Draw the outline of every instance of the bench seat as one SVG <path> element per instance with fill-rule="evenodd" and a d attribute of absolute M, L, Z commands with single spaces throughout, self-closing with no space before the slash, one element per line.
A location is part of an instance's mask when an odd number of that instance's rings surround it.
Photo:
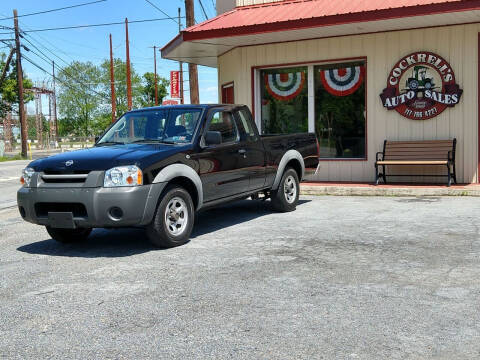
<path fill-rule="evenodd" d="M 449 160 L 410 160 L 412 161 L 406 160 L 391 160 L 387 161 L 378 161 L 377 164 L 380 165 L 447 165 L 448 161 Z"/>
<path fill-rule="evenodd" d="M 420 165 L 425 166 L 446 166 L 447 170 L 447 175 L 405 174 L 388 174 L 388 176 L 442 176 L 447 177 L 447 186 L 450 186 L 452 178 L 456 184 L 455 157 L 456 139 L 451 140 L 437 140 L 415 141 L 384 141 L 383 152 L 377 153 L 375 165 L 377 186 L 381 177 L 386 184 L 386 166 L 401 166 L 403 165 L 416 166 Z M 379 167 L 382 167 L 382 173 L 379 173 Z"/>

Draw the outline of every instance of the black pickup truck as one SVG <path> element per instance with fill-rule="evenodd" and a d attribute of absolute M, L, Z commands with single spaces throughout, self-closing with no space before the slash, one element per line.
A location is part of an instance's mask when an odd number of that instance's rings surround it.
<path fill-rule="evenodd" d="M 22 172 L 22 185 L 17 194 L 19 212 L 26 221 L 45 226 L 51 237 L 59 242 L 71 242 L 86 239 L 93 228 L 105 228 L 139 226 L 146 227 L 147 236 L 152 243 L 161 247 L 171 247 L 186 243 L 191 233 L 196 211 L 233 200 L 248 198 L 270 198 L 273 209 L 284 212 L 295 210 L 299 195 L 299 183 L 307 168 L 316 168 L 318 164 L 318 144 L 314 134 L 269 135 L 260 136 L 248 108 L 240 105 L 181 105 L 140 109 L 126 113 L 106 130 L 92 148 L 64 153 L 33 161 Z"/>

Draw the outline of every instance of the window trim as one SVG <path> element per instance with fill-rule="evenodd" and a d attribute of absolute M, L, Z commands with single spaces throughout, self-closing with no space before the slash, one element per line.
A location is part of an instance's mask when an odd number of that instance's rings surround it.
<path fill-rule="evenodd" d="M 321 65 L 348 62 L 363 61 L 365 64 L 365 74 L 364 78 L 365 86 L 365 155 L 361 158 L 319 158 L 319 162 L 330 162 L 335 161 L 346 162 L 344 161 L 356 162 L 360 161 L 364 162 L 368 161 L 368 65 L 367 56 L 359 56 L 361 57 L 342 58 L 310 61 L 254 66 L 251 67 L 251 80 L 252 102 L 252 115 L 260 134 L 262 133 L 261 122 L 261 111 L 254 111 L 261 108 L 261 103 L 260 74 L 261 70 L 293 67 L 294 66 L 308 66 L 308 126 L 309 132 L 315 132 L 314 123 L 315 116 L 314 101 L 314 73 L 313 69 L 315 65 Z"/>
<path fill-rule="evenodd" d="M 237 122 L 242 122 L 241 115 L 239 114 L 243 111 L 245 111 L 249 112 L 248 107 L 244 106 L 244 107 L 239 108 L 234 111 L 234 116 Z M 248 140 L 244 141 L 245 143 L 258 141 L 260 137 L 260 135 L 257 128 L 253 126 L 253 130 L 254 134 L 252 138 L 251 136 Z M 252 115 L 250 121 L 250 122 L 256 125 Z M 240 137 L 240 130 L 237 124 L 237 129 L 239 133 L 239 139 Z M 249 119 L 245 121 L 249 122 Z M 243 123 L 241 127 L 244 127 Z"/>
<path fill-rule="evenodd" d="M 222 104 L 226 104 L 231 105 L 235 104 L 235 82 L 233 81 L 229 82 L 228 82 L 221 85 L 221 90 Z M 224 95 L 224 90 L 225 92 L 228 88 L 232 88 L 233 96 L 233 103 L 224 103 L 223 99 Z"/>

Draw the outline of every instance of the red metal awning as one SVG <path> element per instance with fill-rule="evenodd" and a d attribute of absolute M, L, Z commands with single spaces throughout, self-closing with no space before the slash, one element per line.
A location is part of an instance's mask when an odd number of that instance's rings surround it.
<path fill-rule="evenodd" d="M 162 56 L 166 58 L 198 63 L 209 66 L 216 66 L 216 58 L 222 53 L 239 46 L 314 38 L 335 36 L 433 26 L 447 25 L 459 23 L 480 22 L 480 0 L 286 0 L 266 4 L 238 7 L 214 18 L 186 29 L 162 49 Z"/>

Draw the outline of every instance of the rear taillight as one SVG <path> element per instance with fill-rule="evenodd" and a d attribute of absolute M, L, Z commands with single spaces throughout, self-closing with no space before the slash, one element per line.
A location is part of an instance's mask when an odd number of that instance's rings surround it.
<path fill-rule="evenodd" d="M 316 138 L 316 142 L 317 152 L 318 157 L 320 157 L 320 148 L 318 138 Z"/>

